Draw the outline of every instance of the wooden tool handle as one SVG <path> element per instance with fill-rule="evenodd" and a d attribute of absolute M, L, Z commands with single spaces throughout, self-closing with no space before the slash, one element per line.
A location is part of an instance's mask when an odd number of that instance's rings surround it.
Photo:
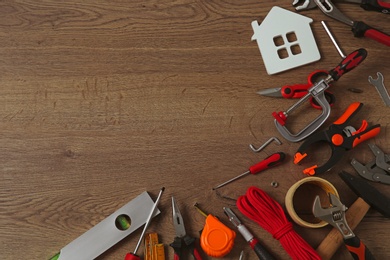
<path fill-rule="evenodd" d="M 333 228 L 317 248 L 316 250 L 323 260 L 330 260 L 339 247 L 344 244 L 343 235 L 335 228 Z M 358 198 L 351 206 L 346 213 L 346 220 L 351 229 L 354 230 L 361 221 L 369 209 L 370 207 L 362 198 Z"/>

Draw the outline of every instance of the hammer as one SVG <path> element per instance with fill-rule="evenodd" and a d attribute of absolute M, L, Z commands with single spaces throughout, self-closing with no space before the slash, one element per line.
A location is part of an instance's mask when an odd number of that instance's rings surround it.
<path fill-rule="evenodd" d="M 354 177 L 353 175 L 343 171 L 339 175 L 348 186 L 358 195 L 358 199 L 353 203 L 346 213 L 346 219 L 352 231 L 359 224 L 371 206 L 386 217 L 390 219 L 390 200 L 376 189 L 370 185 L 363 179 Z M 323 260 L 330 260 L 339 247 L 343 244 L 343 237 L 337 229 L 333 228 L 317 248 L 316 250 Z"/>

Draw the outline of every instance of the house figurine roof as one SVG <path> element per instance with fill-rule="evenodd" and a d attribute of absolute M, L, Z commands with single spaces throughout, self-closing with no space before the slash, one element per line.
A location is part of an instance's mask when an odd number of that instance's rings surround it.
<path fill-rule="evenodd" d="M 283 27 L 285 32 L 290 30 L 294 31 L 298 28 L 303 24 L 309 24 L 313 22 L 311 18 L 301 15 L 279 7 L 278 6 L 274 6 L 267 15 L 261 24 L 259 25 L 257 21 L 252 21 L 252 27 L 254 31 L 252 38 L 252 40 L 259 39 L 261 34 L 272 29 L 273 28 L 278 27 L 276 28 Z"/>

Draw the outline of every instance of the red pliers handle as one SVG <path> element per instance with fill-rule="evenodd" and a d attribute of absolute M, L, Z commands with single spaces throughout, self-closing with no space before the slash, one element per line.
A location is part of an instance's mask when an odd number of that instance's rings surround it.
<path fill-rule="evenodd" d="M 309 74 L 308 79 L 308 83 L 306 84 L 297 84 L 289 86 L 290 85 L 283 86 L 280 91 L 283 97 L 288 99 L 291 98 L 301 98 L 307 94 L 309 89 L 318 81 L 322 79 L 327 77 L 329 74 L 329 72 L 324 70 L 316 70 Z M 327 91 L 325 91 L 325 96 L 327 100 L 331 107 L 335 102 L 335 97 L 331 92 Z M 316 101 L 312 96 L 310 99 L 310 103 L 314 108 L 318 109 L 322 109 L 322 108 Z"/>
<path fill-rule="evenodd" d="M 184 249 L 188 249 L 188 250 L 193 256 L 195 260 L 202 260 L 202 258 L 199 252 L 199 251 L 195 245 L 195 238 L 185 235 L 187 236 L 181 237 L 183 238 L 177 237 L 174 238 L 174 242 L 169 245 L 174 249 L 174 260 L 180 260 L 182 256 Z"/>
<path fill-rule="evenodd" d="M 321 78 L 321 77 L 325 78 L 329 74 L 328 71 L 322 70 L 316 70 L 309 74 L 308 78 L 308 82 L 307 84 L 303 84 L 287 85 L 282 87 L 281 92 L 283 98 L 288 98 L 286 99 L 293 98 L 300 98 L 304 96 L 308 93 L 308 89 L 313 86 L 317 80 Z"/>

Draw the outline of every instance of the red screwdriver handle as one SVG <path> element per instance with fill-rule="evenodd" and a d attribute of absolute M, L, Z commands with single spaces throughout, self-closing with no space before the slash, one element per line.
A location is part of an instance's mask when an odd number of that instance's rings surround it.
<path fill-rule="evenodd" d="M 140 257 L 138 255 L 131 253 L 127 253 L 125 257 L 125 260 L 140 260 Z"/>
<path fill-rule="evenodd" d="M 271 155 L 262 161 L 248 168 L 251 174 L 256 174 L 264 170 L 277 165 L 281 163 L 285 158 L 285 153 L 281 152 L 278 152 Z"/>
<path fill-rule="evenodd" d="M 367 55 L 367 51 L 363 48 L 361 48 L 351 53 L 338 64 L 335 68 L 330 71 L 329 72 L 329 73 L 336 82 L 341 76 L 357 67 L 366 57 Z"/>

